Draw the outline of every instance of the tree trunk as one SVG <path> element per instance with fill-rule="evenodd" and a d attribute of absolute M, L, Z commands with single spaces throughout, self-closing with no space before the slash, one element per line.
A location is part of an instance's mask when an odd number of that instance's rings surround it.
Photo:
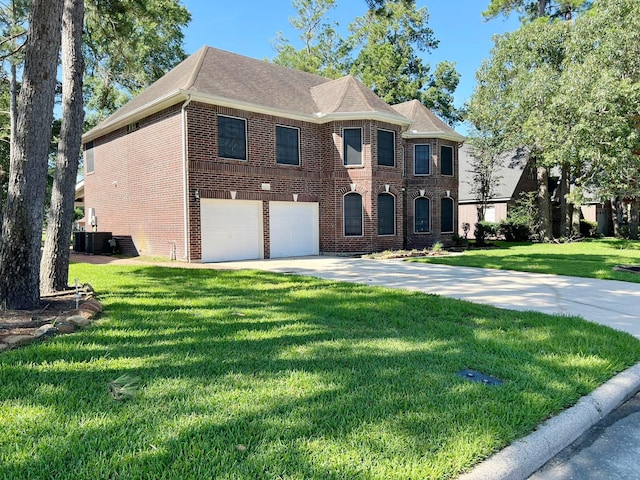
<path fill-rule="evenodd" d="M 562 165 L 558 197 L 560 202 L 560 237 L 566 237 L 570 236 L 570 232 L 571 218 L 569 206 L 567 200 L 567 196 L 570 192 L 570 170 L 568 165 Z"/>
<path fill-rule="evenodd" d="M 538 231 L 540 241 L 547 242 L 551 237 L 551 213 L 548 183 L 548 171 L 546 167 L 542 166 L 537 166 L 537 175 L 538 193 L 537 195 L 539 211 L 539 220 Z"/>
<path fill-rule="evenodd" d="M 61 24 L 63 0 L 33 0 L 29 19 L 22 84 L 17 103 L 17 116 L 11 142 L 10 169 L 6 207 L 2 229 L 3 242 L 0 251 L 0 305 L 13 309 L 33 309 L 38 307 L 40 301 L 39 286 L 40 255 L 45 191 L 59 49 L 61 38 Z"/>
<path fill-rule="evenodd" d="M 622 206 L 620 202 L 620 197 L 615 197 L 610 200 L 612 215 L 613 231 L 614 237 L 619 238 L 621 237 L 621 229 L 620 229 L 622 222 Z"/>
<path fill-rule="evenodd" d="M 630 200 L 629 230 L 629 238 L 634 240 L 638 240 L 638 232 L 640 216 L 640 204 L 639 199 L 635 197 Z"/>
<path fill-rule="evenodd" d="M 41 263 L 40 288 L 42 293 L 49 293 L 66 289 L 68 284 L 69 248 L 72 225 L 74 214 L 75 186 L 79 161 L 84 114 L 83 106 L 82 83 L 84 64 L 82 53 L 82 37 L 84 13 L 84 0 L 66 0 L 63 16 L 62 41 L 62 122 L 47 225 L 47 234 Z"/>

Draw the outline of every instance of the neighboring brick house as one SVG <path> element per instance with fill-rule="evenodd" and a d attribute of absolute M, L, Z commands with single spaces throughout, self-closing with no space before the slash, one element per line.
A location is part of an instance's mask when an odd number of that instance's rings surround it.
<path fill-rule="evenodd" d="M 427 246 L 439 241 L 448 243 L 454 231 L 458 189 L 458 147 L 464 139 L 416 100 L 392 108 L 352 76 L 332 80 L 205 46 L 82 137 L 85 153 L 85 204 L 90 216 L 95 217 L 96 229 L 132 238 L 138 252 L 145 255 L 163 255 L 191 262 L 203 262 L 344 252 L 354 253 Z"/>

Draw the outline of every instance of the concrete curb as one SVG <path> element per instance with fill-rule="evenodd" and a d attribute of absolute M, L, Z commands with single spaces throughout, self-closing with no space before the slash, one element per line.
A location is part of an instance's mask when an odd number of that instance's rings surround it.
<path fill-rule="evenodd" d="M 469 472 L 460 476 L 458 480 L 524 480 L 536 471 L 557 454 L 572 443 L 609 413 L 640 391 L 640 362 L 617 375 L 588 395 L 580 399 L 577 404 L 540 425 L 537 430 L 525 437 L 517 440 L 507 447 L 476 466 Z"/>

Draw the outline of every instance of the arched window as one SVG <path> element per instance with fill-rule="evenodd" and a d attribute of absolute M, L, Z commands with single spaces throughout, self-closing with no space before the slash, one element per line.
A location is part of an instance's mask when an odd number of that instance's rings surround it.
<path fill-rule="evenodd" d="M 415 233 L 426 233 L 430 232 L 430 200 L 425 197 L 419 197 L 415 199 L 414 220 L 414 229 Z"/>
<path fill-rule="evenodd" d="M 453 199 L 447 197 L 441 199 L 441 233 L 452 233 L 454 230 L 454 203 Z"/>
<path fill-rule="evenodd" d="M 395 235 L 395 199 L 393 195 L 386 193 L 379 194 L 377 199 L 378 215 L 378 235 Z"/>
<path fill-rule="evenodd" d="M 363 221 L 362 198 L 360 194 L 356 193 L 349 193 L 344 196 L 343 203 L 344 235 L 347 236 L 362 236 L 363 228 Z"/>

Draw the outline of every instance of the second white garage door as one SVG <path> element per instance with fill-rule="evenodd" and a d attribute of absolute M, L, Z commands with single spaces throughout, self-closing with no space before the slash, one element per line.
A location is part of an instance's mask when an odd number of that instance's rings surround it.
<path fill-rule="evenodd" d="M 262 201 L 205 199 L 201 199 L 201 208 L 202 262 L 213 262 L 263 258 Z"/>
<path fill-rule="evenodd" d="M 318 203 L 308 202 L 283 202 L 275 201 L 269 203 L 270 231 L 270 258 L 312 255 L 319 255 L 319 208 Z"/>

